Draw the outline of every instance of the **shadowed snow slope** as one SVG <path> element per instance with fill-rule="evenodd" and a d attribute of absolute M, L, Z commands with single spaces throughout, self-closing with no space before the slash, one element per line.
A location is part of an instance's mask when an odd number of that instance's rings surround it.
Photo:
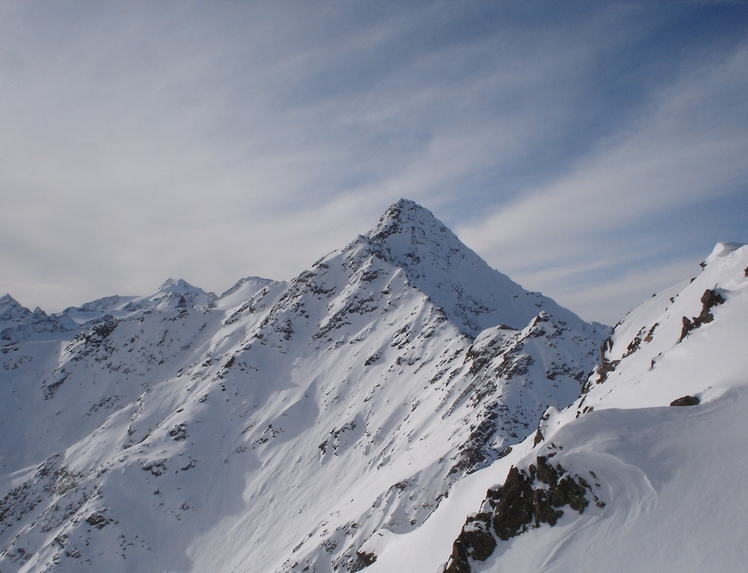
<path fill-rule="evenodd" d="M 0 400 L 0 572 L 101 572 L 226 572 L 357 571 L 377 560 L 377 553 L 366 549 L 381 539 L 416 533 L 459 484 L 478 476 L 531 433 L 547 407 L 564 408 L 574 401 L 595 366 L 601 341 L 609 334 L 607 327 L 588 324 L 542 295 L 528 292 L 490 268 L 425 209 L 403 200 L 387 210 L 374 230 L 324 258 L 289 283 L 247 277 L 219 297 L 179 280 L 168 280 L 153 296 L 109 297 L 52 316 L 24 309 L 9 297 L 1 298 Z"/>

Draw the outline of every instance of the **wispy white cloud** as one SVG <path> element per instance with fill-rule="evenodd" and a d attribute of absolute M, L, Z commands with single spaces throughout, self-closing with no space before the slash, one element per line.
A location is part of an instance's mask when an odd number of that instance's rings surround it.
<path fill-rule="evenodd" d="M 459 232 L 465 241 L 502 271 L 548 294 L 567 293 L 580 264 L 594 289 L 613 275 L 669 257 L 645 245 L 677 243 L 677 233 L 644 233 L 643 226 L 670 210 L 696 208 L 708 194 L 729 194 L 745 174 L 738 156 L 745 147 L 745 80 L 743 48 L 735 49 L 737 31 L 723 28 L 706 54 L 690 45 L 686 32 L 662 48 L 660 27 L 678 19 L 648 5 L 589 4 L 570 12 L 533 4 L 328 2 L 324 4 L 279 2 L 212 4 L 182 2 L 105 4 L 83 1 L 60 4 L 9 1 L 0 6 L 0 172 L 0 266 L 0 291 L 8 290 L 24 303 L 54 310 L 113 292 L 145 293 L 169 276 L 181 276 L 207 289 L 221 290 L 248 273 L 288 279 L 327 252 L 371 227 L 388 204 L 404 195 L 419 201 Z M 623 257 L 635 245 L 637 257 Z"/>
<path fill-rule="evenodd" d="M 618 281 L 606 281 L 605 276 L 630 274 L 630 268 L 640 267 L 643 289 L 661 288 L 662 276 L 672 276 L 668 269 L 643 271 L 648 265 L 667 257 L 663 249 L 673 249 L 673 258 L 681 247 L 677 242 L 691 243 L 695 234 L 702 238 L 711 225 L 701 210 L 706 203 L 731 196 L 737 207 L 745 202 L 748 167 L 744 160 L 748 142 L 748 83 L 745 72 L 748 67 L 748 46 L 743 45 L 721 64 L 694 70 L 656 95 L 651 106 L 628 130 L 600 143 L 599 149 L 584 158 L 567 174 L 541 186 L 529 190 L 510 203 L 500 206 L 479 223 L 459 228 L 461 236 L 496 265 L 547 293 L 564 292 L 572 284 L 580 291 L 576 299 L 585 299 L 588 291 L 597 291 L 601 297 L 609 287 L 611 303 L 604 317 L 609 320 L 637 302 L 640 289 L 630 289 L 628 296 L 622 296 Z M 577 261 L 585 261 L 588 284 L 577 284 Z M 711 236 L 714 243 L 727 237 Z M 673 221 L 681 227 L 674 233 Z"/>

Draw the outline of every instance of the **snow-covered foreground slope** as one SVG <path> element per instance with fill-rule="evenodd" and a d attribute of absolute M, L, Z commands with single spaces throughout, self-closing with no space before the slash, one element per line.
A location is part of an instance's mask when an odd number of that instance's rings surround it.
<path fill-rule="evenodd" d="M 562 412 L 550 407 L 536 432 L 503 459 L 457 483 L 447 499 L 418 531 L 399 536 L 379 537 L 379 558 L 369 571 L 416 570 L 457 572 L 540 571 L 736 571 L 745 569 L 748 503 L 742 482 L 748 468 L 748 450 L 744 445 L 748 424 L 748 246 L 719 243 L 697 277 L 647 301 L 617 325 L 610 340 L 605 343 L 601 364 L 578 400 Z"/>
<path fill-rule="evenodd" d="M 431 522 L 459 488 L 496 467 L 491 465 L 531 433 L 548 405 L 562 408 L 572 403 L 595 366 L 606 328 L 588 324 L 542 295 L 528 292 L 489 267 L 425 209 L 402 200 L 387 210 L 374 230 L 319 261 L 289 284 L 249 277 L 219 297 L 180 281 L 169 280 L 152 297 L 109 297 L 52 316 L 24 309 L 10 297 L 0 298 L 0 437 L 0 570 L 4 572 L 78 571 L 195 572 L 355 571 L 380 562 L 379 540 L 415 534 Z"/>

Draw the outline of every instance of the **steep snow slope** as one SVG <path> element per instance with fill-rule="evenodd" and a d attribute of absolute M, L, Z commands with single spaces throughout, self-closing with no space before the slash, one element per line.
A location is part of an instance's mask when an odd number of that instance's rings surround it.
<path fill-rule="evenodd" d="M 748 246 L 719 243 L 697 277 L 647 301 L 620 322 L 603 348 L 602 362 L 587 384 L 584 395 L 562 412 L 550 407 L 535 433 L 504 458 L 455 485 L 450 497 L 419 531 L 380 543 L 380 557 L 370 571 L 413 570 L 416 562 L 426 571 L 474 572 L 523 571 L 742 571 L 746 560 L 744 517 L 748 509 L 742 478 L 748 468 L 748 454 L 743 444 L 748 428 L 745 412 L 748 408 Z M 449 534 L 454 543 L 444 541 Z"/>
<path fill-rule="evenodd" d="M 53 316 L 29 311 L 3 297 L 0 446 L 0 572 L 53 571 L 356 571 L 372 563 L 377 554 L 366 549 L 379 538 L 416 531 L 461 480 L 477 475 L 526 436 L 549 405 L 561 408 L 573 402 L 594 366 L 606 328 L 588 324 L 538 293 L 529 293 L 489 267 L 426 210 L 406 200 L 390 207 L 374 230 L 322 259 L 288 284 L 249 277 L 219 297 L 180 281 L 168 280 L 154 296 L 110 297 Z"/>
<path fill-rule="evenodd" d="M 381 258 L 404 269 L 411 284 L 424 293 L 439 306 L 462 332 L 474 336 L 484 329 L 501 325 L 521 330 L 539 311 L 544 310 L 563 321 L 580 324 L 577 316 L 538 293 L 527 292 L 504 275 L 491 268 L 476 254 L 460 242 L 458 238 L 428 211 L 411 201 L 401 200 L 385 212 L 376 228 L 366 237 Z"/>

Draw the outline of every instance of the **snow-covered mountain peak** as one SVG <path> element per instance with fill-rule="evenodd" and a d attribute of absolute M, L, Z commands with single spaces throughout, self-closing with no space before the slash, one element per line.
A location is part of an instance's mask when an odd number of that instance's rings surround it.
<path fill-rule="evenodd" d="M 0 296 L 0 312 L 4 310 L 7 307 L 14 305 L 20 305 L 8 292 L 4 295 Z"/>
<path fill-rule="evenodd" d="M 382 248 L 400 265 L 418 274 L 428 269 L 419 269 L 421 261 L 426 258 L 426 264 L 442 261 L 444 268 L 448 268 L 455 257 L 468 258 L 474 264 L 480 263 L 487 266 L 474 252 L 467 247 L 440 221 L 427 209 L 410 200 L 402 199 L 387 209 L 380 219 L 377 225 L 367 236 L 376 245 Z"/>
<path fill-rule="evenodd" d="M 30 310 L 24 307 L 8 294 L 0 296 L 0 333 L 8 328 L 13 327 L 27 320 L 30 315 L 32 314 Z"/>
<path fill-rule="evenodd" d="M 159 288 L 159 293 L 176 293 L 184 295 L 190 295 L 197 296 L 206 294 L 203 290 L 190 284 L 186 281 L 182 279 L 176 279 L 168 278 Z"/>
<path fill-rule="evenodd" d="M 125 312 L 131 312 L 156 308 L 178 308 L 183 309 L 193 307 L 210 307 L 217 297 L 214 293 L 207 293 L 201 289 L 190 284 L 182 279 L 175 279 L 169 278 L 163 283 L 155 294 L 148 296 L 135 298 L 122 308 Z"/>
<path fill-rule="evenodd" d="M 19 303 L 9 294 L 4 294 L 0 299 L 0 320 L 6 320 L 6 313 L 9 320 L 11 316 L 14 316 L 19 313 L 28 314 L 29 310 L 24 307 Z"/>
<path fill-rule="evenodd" d="M 55 338 L 57 334 L 71 329 L 76 326 L 68 317 L 61 315 L 48 315 L 38 306 L 33 312 L 24 307 L 11 296 L 7 294 L 0 298 L 0 339 L 3 344 L 11 344 L 24 339 L 44 339 Z"/>
<path fill-rule="evenodd" d="M 603 333 L 539 294 L 528 292 L 488 266 L 425 208 L 404 199 L 387 210 L 376 229 L 323 258 L 288 283 L 254 277 L 244 278 L 218 298 L 182 280 L 168 279 L 155 294 L 142 297 L 111 296 L 49 317 L 39 312 L 9 329 L 0 346 L 0 435 L 21 437 L 0 442 L 0 570 L 9 573 L 121 571 L 353 572 L 371 563 L 367 541 L 420 527 L 458 482 L 486 467 L 532 430 L 548 404 L 562 409 L 577 397 L 585 375 L 593 369 Z"/>
<path fill-rule="evenodd" d="M 382 239 L 394 234 L 402 235 L 419 229 L 422 235 L 429 230 L 435 235 L 451 233 L 428 209 L 408 199 L 400 199 L 386 210 L 381 217 L 376 227 L 368 235 L 375 240 Z"/>
<path fill-rule="evenodd" d="M 520 330 L 543 309 L 561 320 L 574 322 L 575 326 L 582 326 L 582 321 L 572 313 L 539 293 L 527 291 L 508 277 L 492 268 L 428 210 L 413 201 L 402 199 L 385 211 L 376 227 L 349 247 L 366 248 L 365 240 L 370 241 L 370 248 L 388 262 L 404 270 L 410 284 L 426 294 L 464 334 L 474 337 L 483 330 L 501 324 Z"/>

